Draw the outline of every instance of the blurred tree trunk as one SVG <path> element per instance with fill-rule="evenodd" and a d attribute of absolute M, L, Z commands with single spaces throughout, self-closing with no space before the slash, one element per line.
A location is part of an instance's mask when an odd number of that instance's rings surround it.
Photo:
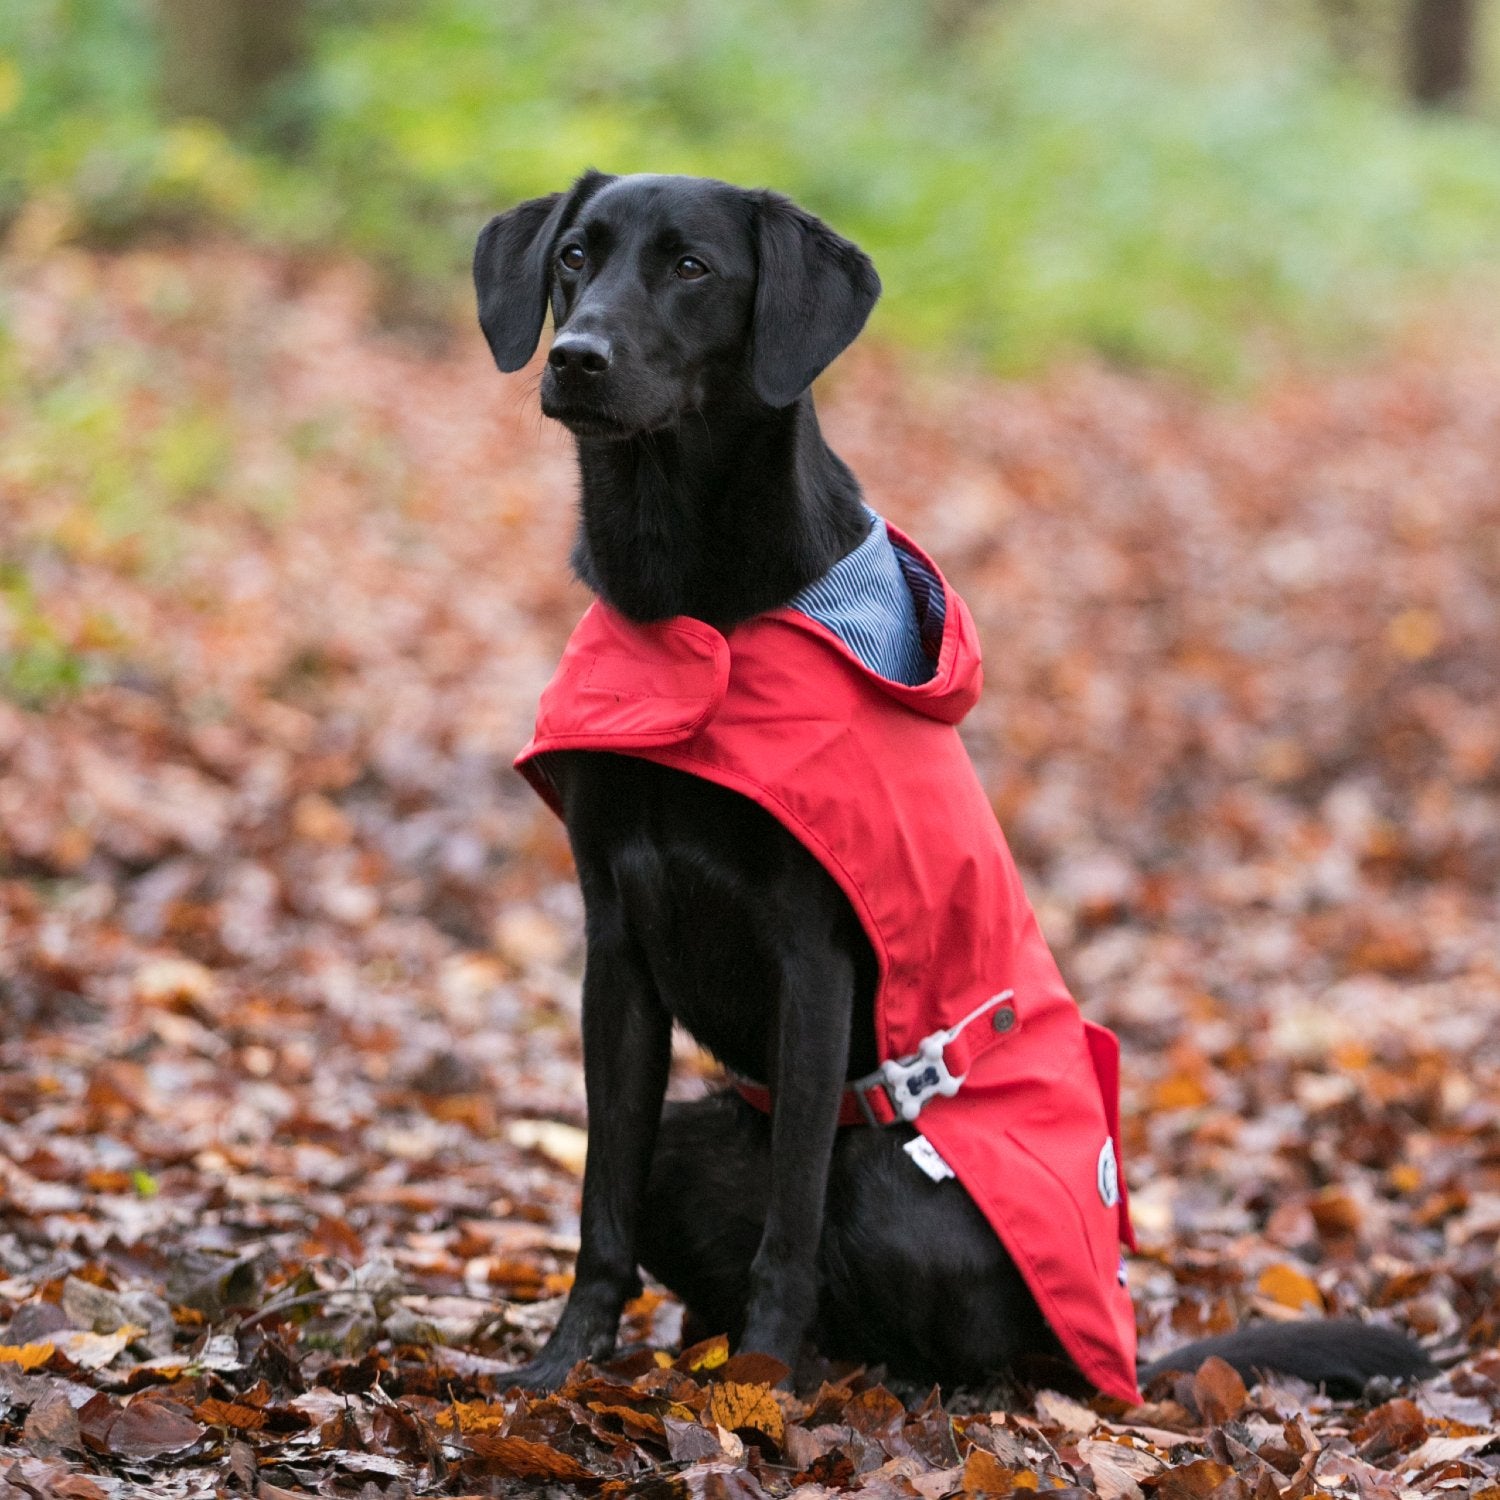
<path fill-rule="evenodd" d="M 1474 0 L 1412 0 L 1407 23 L 1407 87 L 1414 101 L 1426 107 L 1462 105 L 1471 87 L 1474 65 L 1476 18 Z"/>
<path fill-rule="evenodd" d="M 161 89 L 163 107 L 172 115 L 206 117 L 232 129 L 245 123 L 263 103 L 270 89 L 297 71 L 305 59 L 304 0 L 157 0 L 162 62 Z"/>
<path fill-rule="evenodd" d="M 943 50 L 950 49 L 963 42 L 985 16 L 996 8 L 997 0 L 927 0 L 926 13 L 929 34 L 934 45 Z"/>
<path fill-rule="evenodd" d="M 1363 61 L 1365 47 L 1371 30 L 1365 6 L 1358 0 L 1318 0 L 1318 5 L 1333 54 L 1344 67 L 1353 69 Z"/>

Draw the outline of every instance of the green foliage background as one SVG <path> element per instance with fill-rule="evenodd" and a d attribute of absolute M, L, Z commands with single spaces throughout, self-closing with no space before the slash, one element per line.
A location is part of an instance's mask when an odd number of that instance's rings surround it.
<path fill-rule="evenodd" d="M 887 336 L 925 347 L 957 347 L 1004 371 L 1028 370 L 1076 348 L 1221 381 L 1251 373 L 1267 347 L 1339 352 L 1359 343 L 1453 275 L 1483 268 L 1500 242 L 1500 127 L 1486 119 L 1417 118 L 1379 77 L 1335 61 L 1316 27 L 1316 6 L 1271 0 L 999 0 L 958 40 L 942 41 L 922 0 L 668 0 L 313 0 L 315 63 L 269 110 L 265 133 L 231 141 L 206 122 L 163 122 L 154 106 L 155 51 L 149 0 L 26 0 L 0 9 L 0 221 L 39 211 L 92 240 L 217 222 L 279 244 L 348 247 L 379 260 L 408 304 L 457 310 L 475 229 L 497 207 L 561 186 L 584 167 L 701 173 L 784 188 L 858 239 L 874 254 L 888 288 L 876 325 Z M 291 156 L 263 144 L 290 120 L 304 144 Z"/>

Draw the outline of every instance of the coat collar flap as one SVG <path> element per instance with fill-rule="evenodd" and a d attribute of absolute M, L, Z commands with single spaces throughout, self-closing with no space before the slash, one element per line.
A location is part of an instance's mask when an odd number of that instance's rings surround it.
<path fill-rule="evenodd" d="M 635 624 L 596 600 L 576 628 L 553 679 L 541 696 L 536 735 L 559 749 L 570 739 L 610 740 L 623 749 L 662 746 L 690 738 L 709 720 L 723 699 L 729 676 L 729 648 L 722 634 L 705 623 L 685 617 L 648 624 Z"/>

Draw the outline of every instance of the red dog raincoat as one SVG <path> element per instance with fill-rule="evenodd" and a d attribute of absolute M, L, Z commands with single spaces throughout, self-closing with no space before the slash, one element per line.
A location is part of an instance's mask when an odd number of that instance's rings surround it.
<path fill-rule="evenodd" d="M 547 751 L 589 749 L 627 753 L 708 779 L 749 797 L 773 815 L 813 853 L 853 904 L 880 966 L 873 1019 L 883 1072 L 859 1083 L 860 1108 L 877 1122 L 910 1117 L 927 1143 L 913 1161 L 934 1176 L 951 1167 L 1021 1269 L 1046 1318 L 1083 1374 L 1105 1393 L 1136 1401 L 1134 1310 L 1120 1275 L 1119 1241 L 1133 1245 L 1118 1150 L 1118 1046 L 1112 1034 L 1082 1019 L 1041 933 L 1010 853 L 954 726 L 977 701 L 983 672 L 970 612 L 923 553 L 892 527 L 890 538 L 941 582 L 945 607 L 937 666 L 930 680 L 911 687 L 873 674 L 832 632 L 794 609 L 777 609 L 722 633 L 688 616 L 642 626 L 595 601 L 577 627 L 541 700 L 535 735 L 515 763 L 552 807 L 559 808 L 544 765 Z M 763 1107 L 763 1091 L 743 1090 Z"/>

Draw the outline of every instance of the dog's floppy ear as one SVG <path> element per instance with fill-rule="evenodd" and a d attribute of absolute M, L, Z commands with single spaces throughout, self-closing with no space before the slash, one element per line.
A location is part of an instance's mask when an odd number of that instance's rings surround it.
<path fill-rule="evenodd" d="M 474 253 L 473 272 L 478 301 L 479 321 L 500 370 L 509 373 L 523 368 L 535 350 L 541 335 L 551 281 L 551 255 L 559 233 L 594 192 L 614 178 L 591 170 L 578 179 L 570 191 L 528 200 L 491 219 L 480 232 Z"/>
<path fill-rule="evenodd" d="M 858 334 L 880 294 L 881 283 L 869 256 L 821 221 L 777 193 L 757 194 L 758 276 L 753 315 L 751 375 L 756 394 L 771 407 L 789 406 Z"/>

